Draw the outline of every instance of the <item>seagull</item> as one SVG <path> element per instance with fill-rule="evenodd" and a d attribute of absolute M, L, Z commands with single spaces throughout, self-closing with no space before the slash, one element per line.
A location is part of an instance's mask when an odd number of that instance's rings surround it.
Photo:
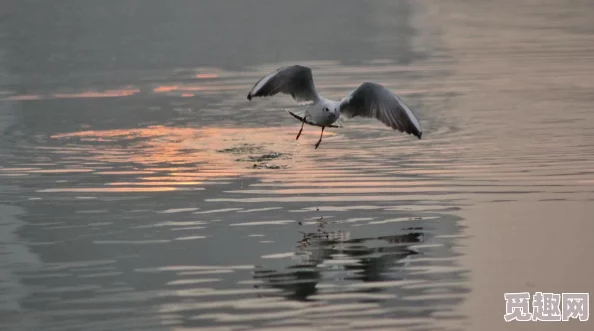
<path fill-rule="evenodd" d="M 357 116 L 376 119 L 395 130 L 413 135 L 421 140 L 422 130 L 418 120 L 414 114 L 399 97 L 380 84 L 369 82 L 365 82 L 340 101 L 328 100 L 317 93 L 314 82 L 311 68 L 300 65 L 283 66 L 258 80 L 247 95 L 247 99 L 251 101 L 255 97 L 270 97 L 280 93 L 291 95 L 294 101 L 301 105 L 308 105 L 302 117 L 290 111 L 289 112 L 292 116 L 302 122 L 301 127 L 296 137 L 296 141 L 300 137 L 305 123 L 322 128 L 319 140 L 315 145 L 316 150 L 322 141 L 323 132 L 326 127 L 340 127 L 340 117 L 352 118 Z"/>

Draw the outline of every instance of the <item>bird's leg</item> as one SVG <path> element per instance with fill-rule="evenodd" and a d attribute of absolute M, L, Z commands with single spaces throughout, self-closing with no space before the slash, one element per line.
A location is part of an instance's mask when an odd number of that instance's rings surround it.
<path fill-rule="evenodd" d="M 305 115 L 302 120 L 302 125 L 296 137 L 296 140 L 298 140 L 301 134 L 305 123 L 305 118 L 308 116 L 306 115 Z"/>
<path fill-rule="evenodd" d="M 325 126 L 322 126 L 322 128 L 319 140 L 315 145 L 315 149 L 317 149 L 319 146 L 322 140 L 323 133 L 325 128 Z"/>
<path fill-rule="evenodd" d="M 302 132 L 305 121 L 302 121 L 302 125 L 296 137 L 296 140 L 298 140 Z"/>

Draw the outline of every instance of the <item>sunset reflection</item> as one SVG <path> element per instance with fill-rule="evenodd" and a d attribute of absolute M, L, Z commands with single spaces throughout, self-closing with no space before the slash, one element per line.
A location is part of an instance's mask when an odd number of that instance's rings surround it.
<path fill-rule="evenodd" d="M 46 99 L 65 99 L 88 98 L 107 98 L 131 96 L 140 92 L 140 89 L 132 87 L 117 89 L 102 91 L 92 91 L 94 90 L 78 92 L 61 93 L 39 94 L 26 94 L 18 95 L 0 96 L 0 100 L 17 101 L 43 100 Z"/>
<path fill-rule="evenodd" d="M 217 74 L 202 73 L 200 74 L 196 74 L 196 76 L 195 77 L 199 79 L 210 79 L 219 77 L 219 75 Z"/>
<path fill-rule="evenodd" d="M 128 89 L 124 89 L 101 91 L 86 91 L 78 93 L 61 93 L 53 94 L 53 97 L 58 98 L 94 98 L 111 97 L 115 97 L 130 96 L 140 92 L 140 90 L 135 88 Z"/>
<path fill-rule="evenodd" d="M 235 188 L 227 192 L 235 194 L 244 193 L 250 196 L 275 195 L 312 195 L 325 194 L 329 196 L 359 194 L 387 195 L 420 192 L 446 192 L 449 188 L 436 186 L 436 180 L 405 178 L 394 180 L 412 173 L 417 175 L 435 168 L 436 159 L 428 157 L 428 152 L 421 159 L 416 151 L 424 143 L 415 141 L 414 146 L 402 146 L 407 139 L 405 135 L 395 135 L 377 124 L 351 124 L 348 129 L 332 129 L 324 132 L 325 146 L 323 150 L 314 150 L 313 145 L 319 136 L 319 129 L 310 127 L 303 131 L 302 138 L 297 142 L 294 135 L 300 125 L 295 121 L 295 125 L 271 127 L 176 127 L 161 125 L 136 128 L 105 130 L 88 130 L 54 135 L 50 138 L 72 143 L 53 152 L 63 155 L 63 161 L 88 165 L 94 175 L 114 176 L 103 180 L 107 187 L 101 190 L 133 191 L 138 190 L 165 190 L 171 188 L 188 189 L 205 186 L 214 180 L 220 184 L 245 175 L 256 175 L 262 179 L 263 183 L 283 181 L 300 183 L 300 187 L 270 186 Z M 399 177 L 392 173 L 396 168 L 377 162 L 386 158 L 386 152 L 397 149 L 393 154 L 411 156 L 410 162 L 416 162 L 417 166 L 414 171 L 410 169 L 398 169 Z M 349 135 L 362 130 L 367 134 L 356 138 L 361 148 L 355 150 L 350 148 L 353 138 Z M 323 167 L 318 166 L 320 159 L 329 159 L 333 162 Z M 178 86 L 162 86 L 161 91 L 172 90 Z M 97 169 L 102 165 L 111 166 L 115 169 Z M 73 143 L 85 142 L 85 149 Z M 440 169 L 442 174 L 449 173 L 444 169 Z"/>
<path fill-rule="evenodd" d="M 244 85 L 218 84 L 205 84 L 203 85 L 166 85 L 160 86 L 153 88 L 153 92 L 157 93 L 178 92 L 185 94 L 189 94 L 185 92 L 191 92 L 202 91 L 206 92 L 221 91 L 229 91 L 233 90 L 238 91 L 245 89 L 247 87 Z"/>
<path fill-rule="evenodd" d="M 278 133 L 265 128 L 182 128 L 163 126 L 152 126 L 144 128 L 103 130 L 90 130 L 54 135 L 51 139 L 84 141 L 89 146 L 86 150 L 90 155 L 83 155 L 79 147 L 72 147 L 74 153 L 67 152 L 69 148 L 62 148 L 56 152 L 64 154 L 63 159 L 72 162 L 78 161 L 94 164 L 120 165 L 118 170 L 103 170 L 93 172 L 98 175 L 127 176 L 128 180 L 117 180 L 105 183 L 106 188 L 77 188 L 70 191 L 118 191 L 122 192 L 174 190 L 178 187 L 190 187 L 202 186 L 209 180 L 234 178 L 249 173 L 271 171 L 267 169 L 254 169 L 255 161 L 251 160 L 267 153 L 290 150 L 293 143 L 293 130 L 284 130 L 292 133 L 285 139 L 279 139 Z M 287 169 L 291 162 L 291 158 L 280 158 L 266 161 Z M 251 146 L 247 152 L 224 152 L 239 146 Z M 261 142 L 275 142 L 270 146 L 263 146 Z M 124 147 L 113 142 L 131 144 Z M 303 164 L 312 164 L 306 158 Z"/>
<path fill-rule="evenodd" d="M 100 187 L 90 187 L 86 188 L 64 188 L 44 189 L 36 191 L 38 192 L 79 192 L 90 193 L 113 192 L 160 192 L 173 191 L 178 190 L 178 188 L 172 187 L 122 187 L 112 188 L 108 187 L 104 188 Z"/>
<path fill-rule="evenodd" d="M 122 2 L 72 1 L 62 6 L 46 1 L 12 1 L 2 7 L 0 41 L 0 250 L 1 329 L 62 330 L 164 329 L 177 330 L 356 330 L 504 330 L 502 294 L 506 291 L 585 291 L 592 288 L 591 235 L 594 230 L 594 114 L 592 107 L 594 84 L 594 8 L 589 1 L 368 1 L 316 2 L 314 6 L 294 1 L 272 2 L 188 1 L 172 3 L 152 0 L 136 6 Z M 422 140 L 392 129 L 374 118 L 344 118 L 343 128 L 326 128 L 318 149 L 321 127 L 306 126 L 296 141 L 301 124 L 286 112 L 307 109 L 285 93 L 249 100 L 246 95 L 262 78 L 285 65 L 310 66 L 317 93 L 331 100 L 342 100 L 364 82 L 378 83 L 402 98 L 422 126 Z M 576 270 L 569 280 L 563 273 Z"/>
<path fill-rule="evenodd" d="M 13 96 L 4 97 L 0 97 L 0 100 L 5 99 L 3 100 L 16 101 L 21 101 L 34 100 L 38 100 L 42 99 L 42 96 L 38 95 L 11 95 Z"/>

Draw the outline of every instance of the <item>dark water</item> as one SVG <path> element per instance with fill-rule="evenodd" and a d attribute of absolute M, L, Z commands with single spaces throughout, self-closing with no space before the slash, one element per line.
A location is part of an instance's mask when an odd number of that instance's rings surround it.
<path fill-rule="evenodd" d="M 478 329 L 464 305 L 477 291 L 472 264 L 463 263 L 464 257 L 479 254 L 466 246 L 467 226 L 486 223 L 487 215 L 470 218 L 468 210 L 508 202 L 553 204 L 565 200 L 592 207 L 594 195 L 594 92 L 594 10 L 589 1 L 559 2 L 446 2 L 366 1 L 316 2 L 260 1 L 233 5 L 220 1 L 31 2 L 14 1 L 5 3 L 0 20 L 0 326 L 10 330 L 181 330 L 193 328 L 200 330 L 395 330 Z M 425 132 L 422 140 L 392 132 L 374 120 L 352 120 L 345 128 L 328 130 L 319 149 L 312 149 L 320 131 L 308 126 L 299 142 L 294 139 L 300 125 L 283 110 L 296 108 L 287 96 L 247 102 L 246 92 L 262 75 L 288 62 L 312 66 L 320 93 L 331 98 L 340 98 L 368 79 L 397 91 L 418 115 Z M 590 216 L 585 208 L 566 211 L 572 225 L 583 226 Z M 257 160 L 268 153 L 281 153 L 279 157 Z M 541 217 L 540 224 L 557 221 Z"/>

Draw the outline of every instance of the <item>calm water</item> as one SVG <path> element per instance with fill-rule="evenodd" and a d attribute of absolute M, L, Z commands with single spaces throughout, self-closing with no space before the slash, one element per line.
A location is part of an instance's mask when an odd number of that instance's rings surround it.
<path fill-rule="evenodd" d="M 467 2 L 463 1 L 383 1 L 301 2 L 258 1 L 232 6 L 221 1 L 151 1 L 51 3 L 8 1 L 0 17 L 0 326 L 9 330 L 249 330 L 474 330 L 486 328 L 466 306 L 492 285 L 480 261 L 504 273 L 516 261 L 534 273 L 518 274 L 519 283 L 546 285 L 553 275 L 539 283 L 542 262 L 556 253 L 538 248 L 539 256 L 502 260 L 496 251 L 516 248 L 512 237 L 526 243 L 537 228 L 559 240 L 567 255 L 589 257 L 594 193 L 594 22 L 594 6 L 588 1 Z M 289 62 L 310 65 L 322 95 L 339 99 L 367 80 L 379 82 L 399 93 L 419 117 L 425 132 L 422 140 L 392 132 L 376 120 L 349 121 L 346 128 L 327 130 L 320 149 L 313 149 L 320 129 L 307 126 L 299 142 L 294 139 L 300 125 L 284 111 L 295 107 L 288 96 L 247 102 L 246 92 L 263 75 Z M 503 292 L 496 292 L 496 310 L 485 314 L 502 323 Z M 592 268 L 584 263 L 580 279 L 592 279 Z M 581 292 L 593 292 L 593 285 L 576 281 Z M 589 329 L 587 323 L 571 323 L 567 329 Z M 518 287 L 503 290 L 536 291 L 548 288 Z M 546 228 L 562 222 L 568 227 L 557 232 Z M 542 210 L 563 210 L 562 220 Z M 482 250 L 467 237 L 480 238 Z"/>

